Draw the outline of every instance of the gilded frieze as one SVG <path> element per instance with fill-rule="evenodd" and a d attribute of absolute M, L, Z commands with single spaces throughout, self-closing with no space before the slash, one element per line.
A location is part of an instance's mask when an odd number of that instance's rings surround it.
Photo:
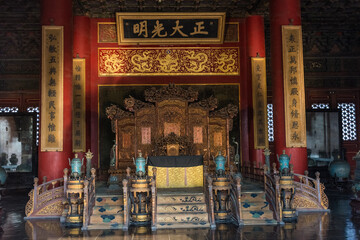
<path fill-rule="evenodd" d="M 130 75 L 218 75 L 239 75 L 240 71 L 239 52 L 239 48 L 234 47 L 224 48 L 209 47 L 187 48 L 128 48 L 124 49 L 118 48 L 99 48 L 98 54 L 99 56 L 99 67 L 98 65 L 99 76 L 104 77 Z"/>

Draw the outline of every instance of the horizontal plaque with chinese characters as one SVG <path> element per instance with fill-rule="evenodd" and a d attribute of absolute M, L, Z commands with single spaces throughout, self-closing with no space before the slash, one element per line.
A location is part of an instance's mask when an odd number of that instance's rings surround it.
<path fill-rule="evenodd" d="M 284 93 L 285 117 L 286 147 L 306 147 L 306 123 L 304 78 L 303 59 L 302 36 L 302 31 L 301 26 L 294 26 L 290 25 L 288 26 L 282 26 L 283 75 L 284 83 Z"/>
<path fill-rule="evenodd" d="M 86 126 L 85 91 L 85 86 L 86 88 L 85 82 L 86 78 L 85 71 L 85 59 L 75 58 L 77 59 L 73 59 L 73 123 L 72 127 L 73 145 L 73 152 L 86 152 Z"/>
<path fill-rule="evenodd" d="M 268 147 L 267 128 L 267 97 L 266 74 L 266 63 L 265 58 L 257 57 L 251 58 L 252 76 L 252 84 L 253 104 L 254 134 L 254 145 L 255 149 L 263 149 Z"/>
<path fill-rule="evenodd" d="M 42 70 L 41 93 L 41 151 L 63 151 L 63 26 L 42 26 Z"/>
<path fill-rule="evenodd" d="M 118 44 L 135 44 L 140 43 L 151 44 L 168 43 L 187 44 L 191 43 L 218 44 L 222 44 L 224 35 L 225 17 L 225 13 L 216 12 L 208 13 L 164 13 L 154 12 L 152 13 L 117 13 L 116 15 L 118 38 Z"/>

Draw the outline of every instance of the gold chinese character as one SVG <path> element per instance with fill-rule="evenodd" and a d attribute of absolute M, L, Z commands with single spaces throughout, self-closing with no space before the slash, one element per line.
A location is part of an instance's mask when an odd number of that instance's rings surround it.
<path fill-rule="evenodd" d="M 205 29 L 204 25 L 203 27 L 204 21 L 200 21 L 202 22 L 198 22 L 194 23 L 196 24 L 196 27 L 194 27 L 194 32 L 190 33 L 190 35 L 201 34 L 208 35 L 208 32 L 206 31 L 201 31 Z"/>
<path fill-rule="evenodd" d="M 189 36 L 181 31 L 181 29 L 184 27 L 181 25 L 179 25 L 179 20 L 176 21 L 176 26 L 171 28 L 174 30 L 173 33 L 170 34 L 170 36 L 172 36 L 177 32 L 179 32 L 180 35 L 184 37 L 188 37 Z"/>
<path fill-rule="evenodd" d="M 152 38 L 156 36 L 157 34 L 160 37 L 166 37 L 167 35 L 167 34 L 166 30 L 164 34 L 160 34 L 162 33 L 160 32 L 164 30 L 163 24 L 159 23 L 159 19 L 158 21 L 157 19 L 156 24 L 154 27 L 154 30 L 152 31 L 153 35 L 150 37 Z"/>
<path fill-rule="evenodd" d="M 138 34 L 138 36 L 141 36 L 143 34 L 144 37 L 148 37 L 147 25 L 147 21 L 145 20 L 141 22 L 138 23 L 140 24 L 134 24 L 133 27 L 133 32 L 134 34 Z"/>

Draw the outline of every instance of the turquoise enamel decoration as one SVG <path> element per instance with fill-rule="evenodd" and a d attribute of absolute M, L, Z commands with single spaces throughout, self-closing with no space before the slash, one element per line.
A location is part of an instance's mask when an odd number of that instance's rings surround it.
<path fill-rule="evenodd" d="M 280 172 L 283 172 L 284 169 L 289 169 L 289 163 L 291 159 L 291 154 L 289 157 L 285 152 L 285 150 L 283 150 L 283 154 L 281 154 L 279 158 L 278 154 L 277 156 L 280 166 Z"/>
<path fill-rule="evenodd" d="M 215 160 L 216 168 L 216 172 L 223 171 L 225 171 L 225 166 L 226 158 L 223 156 L 222 155 L 221 151 L 219 151 L 218 155 L 215 159 L 214 162 Z"/>
<path fill-rule="evenodd" d="M 142 158 L 142 154 L 140 151 L 138 156 L 134 161 L 134 163 L 136 167 L 136 173 L 137 175 L 141 174 L 145 175 L 146 170 L 145 168 L 147 161 L 148 160 L 143 157 Z M 140 173 L 141 171 L 142 173 L 142 174 Z"/>
<path fill-rule="evenodd" d="M 78 176 L 81 176 L 82 172 L 83 159 L 81 161 L 78 157 L 78 154 L 75 154 L 75 156 L 71 161 L 69 158 L 69 164 L 71 167 L 71 173 L 73 176 L 76 172 Z"/>

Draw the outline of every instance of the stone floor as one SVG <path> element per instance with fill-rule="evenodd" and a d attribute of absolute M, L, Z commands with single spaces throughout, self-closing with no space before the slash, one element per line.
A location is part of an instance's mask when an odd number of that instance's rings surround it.
<path fill-rule="evenodd" d="M 12 190 L 6 191 L 0 203 L 2 207 L 0 219 L 0 226 L 3 230 L 0 234 L 0 239 L 22 240 L 25 239 L 133 239 L 137 239 L 184 240 L 197 239 L 195 240 L 210 239 L 219 239 L 223 240 L 228 239 L 275 239 L 307 239 L 334 239 L 338 240 L 347 239 L 360 239 L 360 218 L 357 219 L 352 217 L 349 203 L 351 194 L 334 189 L 327 191 L 330 202 L 330 206 L 331 212 L 315 213 L 299 213 L 298 222 L 295 224 L 288 224 L 284 226 L 247 226 L 238 228 L 232 225 L 218 225 L 216 230 L 204 229 L 191 229 L 159 230 L 153 233 L 148 227 L 132 227 L 126 232 L 119 230 L 102 230 L 82 231 L 78 229 L 63 228 L 57 220 L 37 221 L 24 221 L 24 208 L 28 198 L 27 194 L 29 190 Z"/>

